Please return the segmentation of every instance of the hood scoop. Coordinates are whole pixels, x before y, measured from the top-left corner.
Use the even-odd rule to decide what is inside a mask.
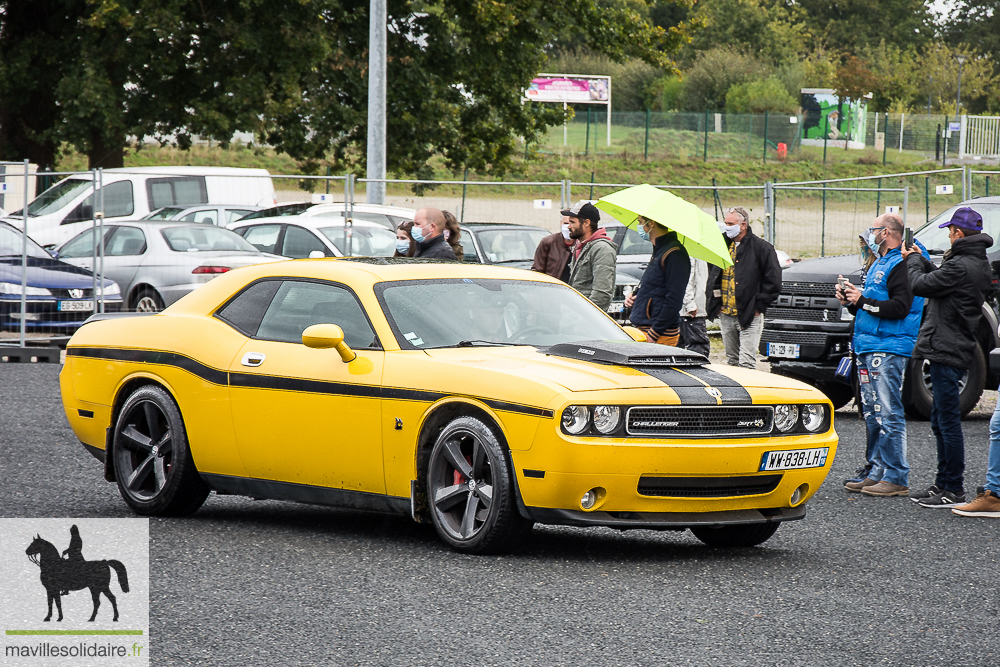
[[[557,344],[545,350],[547,355],[587,361],[602,364],[635,367],[659,367],[702,366],[708,364],[709,360],[706,356],[680,348],[649,343],[596,340]]]

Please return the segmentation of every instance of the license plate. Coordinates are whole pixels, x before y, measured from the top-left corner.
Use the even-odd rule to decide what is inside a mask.
[[[788,358],[800,358],[800,344],[776,343],[767,343],[767,356],[771,357]]]
[[[93,301],[89,300],[87,301],[59,301],[57,307],[59,311],[92,311],[94,307]]]
[[[829,448],[808,449],[765,452],[762,458],[759,471],[769,471],[799,469],[822,467],[826,464]]]
[[[608,312],[614,314],[623,312],[624,308],[624,302],[611,302]]]

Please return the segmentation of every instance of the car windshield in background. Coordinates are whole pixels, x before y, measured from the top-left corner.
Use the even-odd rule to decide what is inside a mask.
[[[487,229],[477,233],[480,246],[490,262],[497,263],[532,261],[539,242],[549,234],[545,231],[540,229]]]
[[[256,248],[234,232],[222,228],[203,226],[183,226],[166,228],[160,231],[171,250],[179,252],[210,251],[232,251],[259,252]]]
[[[396,235],[386,228],[364,227],[355,227],[347,228],[345,236],[345,226],[322,227],[318,230],[345,256],[391,257],[395,252]]]
[[[253,212],[243,216],[238,220],[250,220],[268,217],[277,217],[297,215],[307,210],[314,205],[310,203],[297,203],[293,204],[286,204]]]
[[[28,215],[34,217],[49,214],[47,213],[58,211],[82,193],[92,189],[92,180],[70,178],[62,181],[45,191],[28,205]],[[10,214],[14,216],[21,215],[21,211]]]
[[[587,340],[631,340],[625,333],[584,297],[567,286],[541,282],[521,281],[455,279],[394,282],[375,286],[384,310],[402,349],[426,349],[470,345],[520,345],[549,346],[560,343]]]
[[[621,243],[618,253],[620,255],[650,255],[653,251],[653,246],[652,242],[645,240],[634,230],[626,227],[626,231]]]
[[[140,219],[145,220],[169,220],[171,219],[185,209],[182,207],[165,207],[152,212]]]
[[[23,247],[23,237],[19,230],[4,226],[0,226],[0,256],[21,256]],[[30,257],[51,259],[51,255],[44,250],[29,238],[27,242],[27,255]]]
[[[938,216],[915,233],[916,238],[929,250],[947,251],[951,246],[948,227],[939,229],[938,225],[950,220],[956,210],[961,207],[970,207],[966,205],[953,207]],[[994,204],[976,204],[971,207],[978,212],[983,218],[984,232],[988,234],[993,238],[996,246],[996,241],[1000,239],[1000,205]]]

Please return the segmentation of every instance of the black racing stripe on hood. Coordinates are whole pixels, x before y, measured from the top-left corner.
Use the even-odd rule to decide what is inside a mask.
[[[752,405],[752,400],[748,392],[732,379],[713,371],[698,367],[685,367],[683,371],[671,368],[653,368],[648,367],[636,369],[663,382],[677,393],[682,405],[718,405],[719,401],[705,389],[709,387],[716,389],[721,395],[722,405]]]

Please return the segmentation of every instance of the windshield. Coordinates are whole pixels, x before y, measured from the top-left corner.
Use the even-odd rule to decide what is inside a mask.
[[[951,247],[948,228],[939,228],[938,225],[950,220],[957,209],[961,207],[974,208],[983,218],[983,231],[992,237],[996,241],[1000,236],[1000,205],[973,202],[972,204],[963,204],[954,206],[935,218],[915,232],[915,236],[929,251],[933,250],[946,251]]]
[[[84,192],[92,189],[92,181],[75,178],[68,178],[56,184],[34,199],[28,206],[28,216],[33,217],[40,216],[59,211],[69,204]],[[22,215],[23,209],[9,215],[15,216]]]
[[[171,220],[182,211],[187,209],[179,207],[165,207],[148,214],[140,219],[147,220]]]
[[[489,229],[477,232],[478,239],[483,252],[491,263],[498,263],[532,261],[539,242],[550,233],[541,229]]]
[[[20,231],[4,225],[0,227],[0,256],[16,256],[20,257],[22,253],[23,237]],[[29,238],[27,242],[27,253],[29,257],[44,258],[52,258],[49,254]]]
[[[631,340],[629,336],[588,300],[567,286],[531,281],[475,280],[465,279],[443,280],[438,279],[381,284],[380,300],[401,349],[426,349],[458,346],[462,343],[473,345],[500,345],[507,344],[547,346],[565,342],[600,339]]]
[[[348,228],[346,238],[344,226],[319,228],[319,230],[327,239],[331,241],[341,254],[345,256],[355,256],[388,257],[393,256],[395,250],[396,234],[385,228],[361,227],[354,227]]]
[[[197,225],[164,228],[161,233],[171,250],[179,252],[212,251],[243,251],[257,253],[257,249],[236,233],[222,228]]]
[[[239,220],[250,220],[268,217],[276,217],[296,215],[305,211],[314,205],[310,203],[296,203],[294,204],[286,204],[249,213],[250,214],[244,216]]]

